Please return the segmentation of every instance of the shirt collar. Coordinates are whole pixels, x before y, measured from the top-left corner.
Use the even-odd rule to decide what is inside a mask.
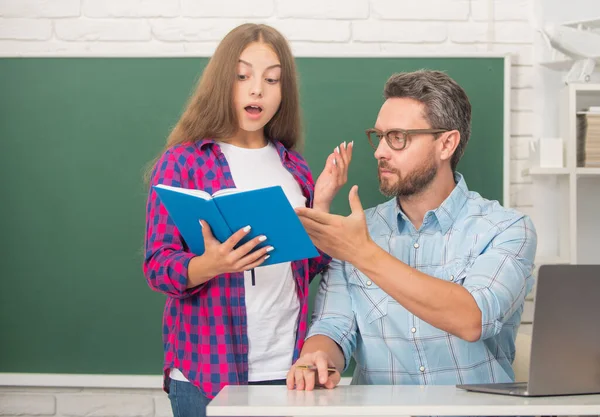
[[[271,140],[271,141],[275,146],[279,154],[281,160],[285,160],[288,159],[288,150],[280,141],[276,140]]]
[[[429,216],[435,217],[443,234],[446,234],[456,220],[462,208],[467,200],[469,191],[462,174],[455,172],[454,177],[456,185],[450,194],[442,203],[439,207],[426,213],[425,218]],[[400,221],[410,221],[400,208],[396,201],[394,199],[394,207],[393,214],[398,224],[400,231]]]
[[[455,222],[460,212],[467,200],[469,191],[463,176],[456,171],[454,176],[456,185],[451,193],[438,208],[433,211],[441,228],[442,233],[445,234]]]
[[[198,149],[202,149],[207,146],[214,146],[214,145],[218,146],[219,142],[211,138],[207,138],[196,141],[195,144]],[[288,155],[288,151],[285,147],[280,141],[276,140],[270,140],[275,146],[282,160],[286,159]]]
[[[209,138],[205,138],[197,141],[196,140],[194,144],[198,149],[202,150],[202,149],[207,146],[214,145],[217,143],[214,139]]]

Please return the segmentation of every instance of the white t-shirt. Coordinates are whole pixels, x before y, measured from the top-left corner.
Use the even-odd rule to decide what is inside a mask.
[[[296,285],[289,262],[255,268],[255,287],[251,283],[251,271],[245,271],[245,296],[247,315],[247,332],[249,344],[248,360],[249,368],[249,381],[258,381],[278,379],[284,379],[291,365],[295,341],[300,309]],[[272,143],[260,149],[247,149],[224,143],[219,143],[228,163],[237,189],[247,190],[280,185],[293,207],[305,207],[306,200],[299,185],[291,174],[283,166],[276,148]],[[186,380],[178,369],[172,369],[170,375],[172,379]]]

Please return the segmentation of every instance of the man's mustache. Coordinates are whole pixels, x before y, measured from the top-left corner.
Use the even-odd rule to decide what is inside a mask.
[[[390,171],[397,174],[399,173],[397,169],[392,168],[388,163],[384,161],[380,161],[379,163],[378,161],[378,169],[380,170],[384,169],[388,171]]]

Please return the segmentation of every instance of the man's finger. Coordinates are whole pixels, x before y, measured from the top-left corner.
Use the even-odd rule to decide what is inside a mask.
[[[333,223],[337,215],[334,215],[316,210],[304,207],[300,207],[295,209],[296,214],[301,218],[307,218],[319,223],[327,225]]]
[[[327,379],[329,380],[323,386],[328,389],[332,389],[335,388],[336,385],[335,384],[331,379]]]
[[[327,235],[326,230],[326,226],[325,226],[310,219],[299,218],[307,233],[315,245],[320,242],[323,237]]]
[[[304,370],[303,373],[305,383],[305,387],[303,388],[307,391],[310,391],[314,389],[315,385],[315,372],[312,370]]]
[[[304,372],[296,367],[294,372],[294,376],[295,384],[297,390],[305,390]]]
[[[286,383],[287,387],[289,390],[293,390],[295,387],[295,374],[296,368],[294,365],[288,372],[286,378]]]
[[[328,389],[332,389],[336,387],[339,383],[341,379],[339,372],[333,373],[335,374],[330,375],[325,385],[323,386]]]
[[[326,360],[320,357],[316,360],[317,373],[318,373],[319,382],[321,385],[325,385],[327,383],[329,376],[328,368],[328,364]]]
[[[363,208],[358,194],[358,187],[359,186],[355,185],[351,188],[349,195],[349,202],[352,213],[353,214],[359,214],[363,212]]]

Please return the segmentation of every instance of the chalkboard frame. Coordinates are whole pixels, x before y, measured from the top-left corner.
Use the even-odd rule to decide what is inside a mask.
[[[65,386],[119,388],[160,388],[162,384],[162,375],[135,375],[101,374],[21,373],[0,372],[0,386]],[[511,122],[510,118],[511,60],[510,54],[487,53],[436,54],[412,54],[408,55],[383,53],[373,54],[342,53],[317,53],[306,55],[297,53],[296,58],[405,58],[409,59],[416,58],[500,58],[504,60],[503,134],[503,184],[502,203],[507,207],[511,206],[510,195],[510,130]],[[65,55],[65,57],[90,58],[129,58],[142,57],[155,58],[184,57],[205,58],[209,55],[193,56],[189,54],[141,54],[137,55],[128,53],[127,55]],[[60,58],[57,54],[32,54],[28,57],[39,57]],[[162,365],[157,363],[157,371]],[[14,57],[7,57],[11,59],[17,59]],[[18,58],[26,58],[24,55]]]

